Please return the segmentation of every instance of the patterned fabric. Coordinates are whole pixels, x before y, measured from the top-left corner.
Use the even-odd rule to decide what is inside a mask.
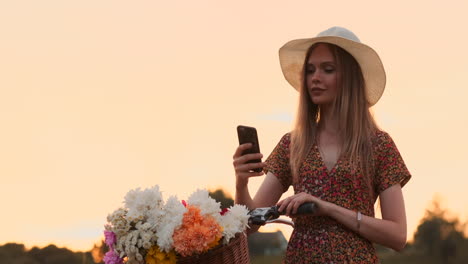
[[[315,144],[301,166],[298,183],[293,184],[289,163],[290,132],[284,135],[266,161],[267,165],[264,169],[264,173],[271,172],[276,176],[283,186],[285,192],[292,184],[295,193],[305,192],[350,210],[359,211],[368,216],[374,216],[374,204],[379,193],[396,184],[401,184],[402,187],[408,182],[411,176],[396,146],[391,138],[386,132],[378,131],[373,139],[375,174],[371,181],[373,190],[369,191],[369,186],[363,178],[362,172],[358,169],[352,173],[349,162],[345,159],[339,159],[332,169],[328,171],[322,159],[317,145]],[[294,219],[295,227],[289,242],[284,262],[297,264],[306,263],[378,263],[379,261],[372,243],[330,217],[324,216],[300,216]]]

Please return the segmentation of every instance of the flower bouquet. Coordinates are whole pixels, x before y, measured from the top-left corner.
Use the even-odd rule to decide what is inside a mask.
[[[165,203],[158,185],[151,188],[143,190],[139,188],[130,191],[126,194],[123,207],[116,210],[107,217],[108,222],[105,226],[105,241],[109,248],[103,259],[106,264],[138,264],[193,263],[219,263],[221,258],[215,261],[213,255],[221,255],[229,248],[243,246],[242,251],[248,251],[244,232],[248,226],[248,209],[242,205],[235,205],[226,210],[221,210],[220,203],[210,197],[207,190],[198,190],[189,196],[187,202],[178,200],[176,196],[171,196]],[[203,260],[211,255],[212,261]],[[248,253],[244,252],[246,260],[248,264]],[[227,263],[226,256],[222,256],[223,262]]]

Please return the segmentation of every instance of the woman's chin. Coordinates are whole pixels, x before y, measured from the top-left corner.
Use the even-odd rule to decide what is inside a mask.
[[[329,98],[317,97],[312,97],[311,100],[313,103],[313,104],[320,105],[328,104],[332,103],[333,100],[327,99]]]

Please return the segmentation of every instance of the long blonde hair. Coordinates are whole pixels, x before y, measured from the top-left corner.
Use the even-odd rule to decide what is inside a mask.
[[[370,112],[369,105],[366,99],[365,87],[365,83],[360,66],[354,58],[347,51],[333,44],[324,43],[329,47],[337,64],[337,70],[341,78],[338,78],[338,95],[335,99],[333,105],[333,114],[337,116],[339,125],[339,134],[341,145],[341,151],[340,156],[345,156],[349,161],[353,170],[360,169],[365,177],[366,184],[371,188],[371,176],[374,171],[372,147],[371,138],[378,128],[373,117]],[[313,103],[310,97],[305,80],[305,66],[302,73],[303,79],[299,99],[298,111],[296,117],[295,126],[291,134],[290,163],[294,182],[298,181],[300,168],[316,140],[317,136],[317,128],[320,118],[320,110],[319,106]],[[306,57],[305,64],[307,62],[311,52],[317,46],[318,42],[310,48]]]

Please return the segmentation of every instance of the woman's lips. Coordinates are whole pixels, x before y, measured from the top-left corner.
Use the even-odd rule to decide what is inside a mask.
[[[324,89],[323,89],[315,87],[316,88],[312,88],[311,91],[313,93],[318,92],[322,92],[326,90]]]

